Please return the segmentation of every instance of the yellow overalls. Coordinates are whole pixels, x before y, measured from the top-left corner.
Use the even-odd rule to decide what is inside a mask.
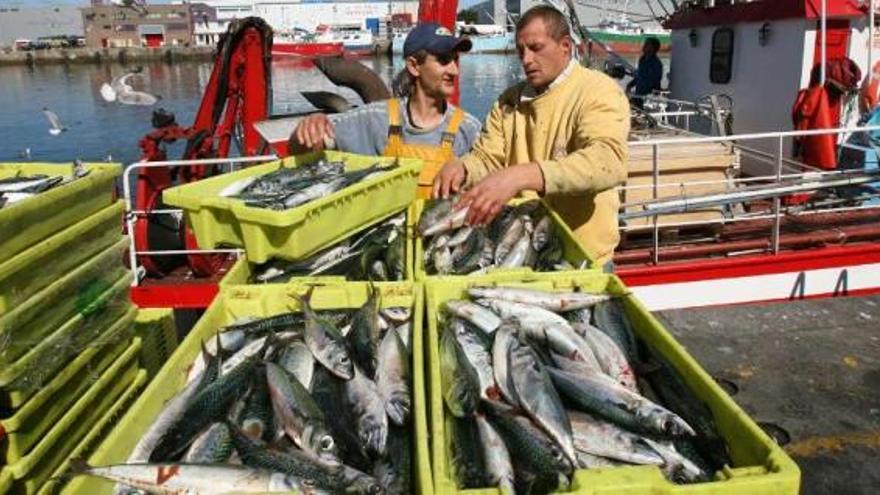
[[[419,159],[424,163],[418,180],[417,197],[423,199],[430,198],[433,181],[443,164],[455,157],[453,147],[454,140],[460,124],[464,118],[464,113],[461,109],[456,107],[443,134],[439,145],[433,145],[410,143],[405,143],[403,139],[403,129],[400,120],[400,109],[399,100],[391,97],[388,101],[389,128],[387,144],[382,154],[384,156]]]

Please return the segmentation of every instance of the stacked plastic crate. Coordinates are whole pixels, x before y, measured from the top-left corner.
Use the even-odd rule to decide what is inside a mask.
[[[0,462],[0,493],[36,493],[47,488],[45,483],[66,468],[66,460],[95,446],[112,421],[123,412],[146,384],[147,374],[138,364],[142,342],[133,336],[137,309],[129,301],[130,274],[122,263],[126,242],[121,233],[122,203],[115,198],[113,183],[120,172],[119,164],[86,164],[88,174],[0,210]],[[0,164],[0,178],[39,174],[73,176],[74,165],[29,163],[25,164]]]
[[[448,415],[441,392],[444,378],[439,361],[439,344],[444,302],[465,297],[470,286],[515,286],[549,291],[609,294],[621,302],[634,334],[644,347],[668,362],[683,379],[685,387],[709,409],[729,451],[731,463],[714,473],[711,480],[691,485],[677,485],[667,480],[656,466],[629,466],[575,471],[570,489],[577,493],[756,493],[777,494],[798,492],[800,473],[791,459],[743,412],[632,295],[617,277],[592,270],[571,270],[544,274],[527,269],[500,269],[473,276],[432,276],[425,271],[421,242],[413,233],[424,203],[414,200],[416,174],[411,169],[387,180],[375,179],[291,210],[279,211],[250,207],[232,199],[218,197],[220,191],[243,178],[317,159],[313,154],[217,177],[167,191],[166,202],[182,207],[203,248],[229,244],[243,247],[252,262],[263,262],[275,256],[299,260],[367,228],[408,206],[406,281],[376,283],[382,308],[410,308],[412,365],[413,491],[417,493],[455,493],[461,491],[450,469]],[[367,300],[371,283],[335,277],[299,277],[280,284],[253,284],[254,266],[244,259],[229,272],[216,299],[131,410],[89,460],[95,466],[122,463],[168,401],[182,389],[202,343],[209,341],[225,326],[251,318],[263,318],[300,311],[300,297],[310,292],[312,306],[318,310],[359,308]],[[569,267],[589,266],[591,259],[553,212],[549,212],[560,232],[562,256]],[[65,493],[112,493],[113,483],[89,477],[78,477],[66,487]],[[376,159],[335,153],[328,155],[360,168],[374,163]],[[480,487],[473,493],[498,493],[497,487]]]

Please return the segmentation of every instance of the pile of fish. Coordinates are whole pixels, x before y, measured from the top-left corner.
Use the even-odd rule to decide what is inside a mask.
[[[406,213],[401,213],[373,227],[305,259],[292,261],[280,259],[274,259],[255,267],[249,283],[283,283],[295,277],[312,276],[345,276],[348,280],[397,281],[403,280],[405,276],[406,243],[405,234]]]
[[[346,172],[344,161],[329,161],[322,159],[315,162],[295,167],[281,167],[276,170],[263,175],[248,177],[232,183],[219,192],[219,196],[241,199],[249,206],[279,210],[291,209],[324,197],[358,182],[371,179],[396,168],[398,164],[383,165],[379,162],[362,169]]]
[[[568,488],[574,470],[630,464],[657,465],[671,481],[685,483],[709,480],[709,475],[728,461],[725,443],[716,430],[710,409],[695,397],[669,364],[653,354],[648,360],[656,370],[637,377],[634,371],[645,363],[637,356],[646,352],[634,336],[620,300],[604,295],[547,292],[514,287],[470,287],[470,300],[446,300],[440,342],[440,367],[446,415],[447,449],[452,475],[461,489],[496,486],[509,493],[541,493]]]
[[[105,477],[132,488],[152,493],[235,493],[297,490],[303,493],[347,493],[358,494],[409,493],[411,489],[411,441],[410,310],[406,308],[380,309],[378,292],[372,290],[368,300],[360,309],[316,311],[309,306],[309,294],[301,300],[302,312],[284,313],[261,319],[241,321],[221,329],[216,338],[206,342],[189,372],[186,386],[168,402],[133,450],[126,464],[99,467],[79,466],[75,473]],[[129,493],[120,487],[116,493]]]
[[[0,178],[0,209],[7,207],[51,189],[65,184],[89,174],[81,162],[77,162],[74,167],[73,175],[69,178],[62,175],[51,175],[41,174],[21,175],[21,174],[5,178]]]
[[[552,218],[538,200],[525,202],[515,206],[505,206],[502,212],[486,227],[469,226],[465,224],[468,208],[454,208],[458,198],[453,198],[428,202],[419,220],[418,230],[425,246],[423,263],[427,274],[439,275],[480,273],[491,267],[530,267],[538,271],[549,271],[572,268],[563,258],[563,246],[560,233]]]

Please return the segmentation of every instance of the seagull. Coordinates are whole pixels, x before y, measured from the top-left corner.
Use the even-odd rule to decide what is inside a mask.
[[[48,120],[51,127],[49,130],[50,135],[56,136],[67,129],[61,123],[59,117],[54,112],[50,110],[45,106],[42,111]]]
[[[107,89],[103,85],[100,92],[106,101],[117,101],[124,104],[131,105],[138,105],[147,106],[155,104],[158,100],[158,97],[145,92],[135,90],[128,82],[131,78],[137,76],[141,71],[140,67],[113,80]],[[108,100],[108,95],[112,98]]]

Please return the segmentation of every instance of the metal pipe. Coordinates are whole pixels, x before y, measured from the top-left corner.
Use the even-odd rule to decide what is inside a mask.
[[[653,190],[652,195],[654,200],[658,199],[659,166],[659,145],[655,145],[653,148]],[[653,243],[654,251],[653,260],[654,264],[659,263],[659,227],[658,223],[659,219],[657,215],[653,215]]]
[[[708,207],[760,199],[766,199],[798,192],[803,192],[835,187],[864,184],[880,179],[880,171],[861,174],[855,177],[845,179],[810,181],[791,185],[767,187],[722,194],[715,194],[699,197],[663,201],[651,204],[643,204],[644,211],[625,212],[618,215],[620,219],[639,218],[654,215],[673,213],[680,213],[703,209]]]
[[[880,225],[860,225],[839,228],[815,233],[797,234],[783,234],[780,239],[780,246],[785,249],[804,248],[829,244],[844,244],[848,242],[866,241],[880,239]],[[772,247],[769,239],[751,239],[722,242],[709,245],[691,245],[666,247],[659,253],[661,261],[668,261],[701,258],[714,255],[723,255],[745,251],[767,251]],[[652,263],[654,258],[653,248],[647,249],[626,250],[614,254],[614,262],[619,265],[642,263]]]
[[[793,131],[784,131],[718,136],[687,137],[640,141],[631,141],[627,144],[634,147],[659,145],[678,144],[713,143],[722,142],[727,143],[735,141],[767,139],[774,139],[780,137],[796,137],[833,134],[864,132],[871,132],[880,130],[880,125],[874,126],[859,126],[847,128],[834,128]]]
[[[200,249],[198,250],[179,250],[139,251],[135,254],[150,255],[159,255],[204,254],[219,254],[224,253],[237,254],[245,252],[240,249]]]
[[[868,54],[868,64],[866,70],[870,78],[873,67],[873,51],[874,39],[875,21],[874,17],[876,0],[869,0],[869,31]]]
[[[773,253],[778,255],[779,249],[780,223],[780,212],[781,200],[779,196],[773,197],[773,212],[774,218],[772,234]],[[776,160],[776,179],[777,183],[781,180],[782,170],[783,138],[779,137]]]
[[[827,29],[827,0],[821,0],[821,76],[820,81],[823,86],[826,81],[826,49],[827,37],[826,33]]]

